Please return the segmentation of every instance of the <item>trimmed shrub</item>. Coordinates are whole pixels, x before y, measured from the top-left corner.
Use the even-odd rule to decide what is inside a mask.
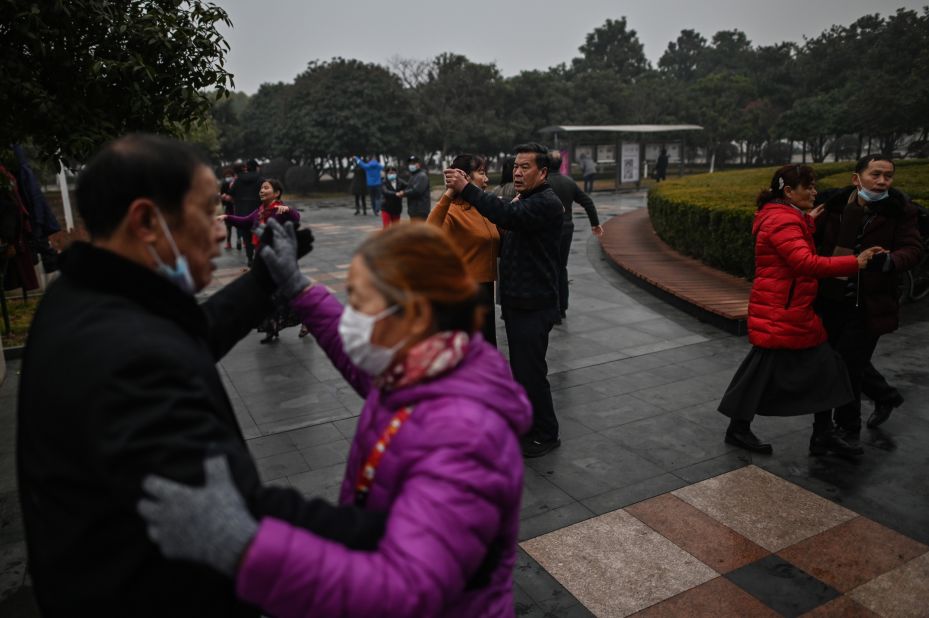
[[[759,192],[768,186],[777,166],[695,175],[663,182],[649,192],[648,201],[649,215],[654,229],[658,236],[676,250],[732,274],[751,279],[754,273],[754,251],[751,231],[755,210],[755,201]],[[926,161],[904,160],[897,163],[895,186],[917,198],[929,200],[929,166]],[[854,161],[813,165],[818,177],[817,187],[842,186],[849,183]]]
[[[288,193],[302,195],[306,195],[315,189],[318,182],[318,173],[314,168],[307,166],[292,166],[287,171],[283,181]]]

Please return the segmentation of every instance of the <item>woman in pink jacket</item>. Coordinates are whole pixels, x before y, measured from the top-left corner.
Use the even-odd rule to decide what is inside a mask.
[[[152,537],[168,557],[202,562],[234,577],[238,597],[275,616],[514,616],[512,571],[515,563],[523,469],[518,437],[531,425],[531,409],[523,389],[514,381],[504,358],[481,338],[478,288],[453,247],[438,228],[426,225],[393,226],[365,240],[353,258],[348,275],[348,306],[344,307],[322,286],[309,284],[296,267],[291,230],[270,222],[276,240],[261,252],[270,272],[337,369],[365,400],[338,501],[388,513],[386,531],[376,552],[357,552],[273,518],[254,521],[226,476],[225,459],[208,459],[206,486],[192,489],[158,477],[145,480],[145,489],[151,497],[139,505]]]

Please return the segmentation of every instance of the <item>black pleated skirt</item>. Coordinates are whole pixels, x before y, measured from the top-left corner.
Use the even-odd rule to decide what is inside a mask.
[[[752,348],[736,372],[719,405],[719,411],[733,419],[750,421],[756,414],[766,416],[795,416],[830,410],[848,403],[855,399],[845,365],[841,357],[827,342],[817,347],[800,350]]]

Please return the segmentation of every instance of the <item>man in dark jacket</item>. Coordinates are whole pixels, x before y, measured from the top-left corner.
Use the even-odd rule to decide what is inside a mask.
[[[854,186],[836,194],[824,204],[825,211],[816,233],[819,253],[826,256],[856,254],[874,245],[886,249],[886,253],[876,255],[865,270],[853,278],[824,280],[820,283],[817,311],[821,315],[832,345],[844,357],[855,395],[854,402],[835,410],[835,421],[838,433],[847,441],[856,443],[860,436],[862,384],[880,336],[896,330],[899,323],[899,305],[896,282],[897,274],[917,265],[922,253],[916,210],[903,193],[891,188],[895,168],[892,160],[880,155],[869,155],[858,161],[852,178]]]
[[[223,454],[251,512],[256,516],[274,516],[359,548],[374,547],[382,525],[377,516],[304,499],[294,490],[261,486],[215,364],[270,310],[275,285],[261,259],[245,274],[199,306],[193,294],[208,284],[225,230],[215,217],[218,201],[215,176],[190,147],[166,138],[136,135],[120,139],[104,149],[83,170],[77,185],[77,204],[91,237],[91,243],[76,243],[63,254],[61,277],[51,284],[35,315],[24,354],[19,391],[17,453],[18,477],[29,562],[37,600],[44,616],[257,616],[259,612],[236,601],[234,582],[204,567],[165,559],[149,540],[137,508],[144,476],[154,474],[197,485],[204,483],[203,458],[209,453]]]
[[[446,185],[475,207],[481,214],[503,230],[500,257],[500,292],[511,365],[515,379],[525,388],[533,408],[533,427],[523,439],[523,454],[527,457],[541,456],[560,446],[558,422],[554,410],[547,374],[546,356],[550,332],[558,316],[558,274],[560,262],[559,244],[564,208],[547,181],[551,164],[548,151],[540,144],[526,144],[515,148],[514,184],[519,195],[512,201],[506,201],[471,184],[462,170],[445,169]]]
[[[261,202],[259,195],[262,179],[257,161],[251,158],[246,163],[246,171],[237,176],[231,187],[231,194],[234,214],[238,216],[246,216],[258,208]],[[251,242],[251,234],[247,231],[242,231],[237,229],[237,248],[240,242],[244,243],[248,266],[251,266],[254,258],[254,248]]]
[[[560,173],[561,153],[555,149],[551,153],[552,166],[548,178],[548,183],[556,194],[563,205],[564,212],[559,245],[560,259],[559,286],[559,297],[560,319],[555,323],[560,323],[562,319],[566,317],[569,296],[567,267],[575,228],[573,221],[573,204],[578,203],[584,208],[590,222],[592,233],[599,238],[603,233],[595,206],[588,194],[581,190],[573,179]]]
[[[408,158],[408,167],[410,175],[405,189],[396,193],[397,197],[407,197],[408,214],[411,220],[418,220],[425,221],[431,210],[430,184],[427,171],[423,167],[421,160],[417,156],[413,155]]]

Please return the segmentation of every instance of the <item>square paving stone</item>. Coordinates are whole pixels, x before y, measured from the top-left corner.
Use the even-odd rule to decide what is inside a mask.
[[[647,525],[696,557],[719,573],[723,574],[746,565],[767,556],[769,552],[685,502],[670,494],[665,494],[626,508],[627,511]]]
[[[668,471],[717,457],[733,449],[720,439],[718,434],[709,429],[673,414],[666,414],[625,424],[603,431],[602,435],[639,454]]]
[[[687,483],[675,475],[667,473],[607,492],[584,500],[581,503],[598,515],[613,511],[648,499],[681,487],[686,485]]]
[[[929,552],[847,593],[852,599],[880,615],[904,618],[925,618],[929,613]]]
[[[293,451],[270,456],[256,460],[256,464],[260,477],[263,482],[268,482],[273,480],[307,471],[309,467],[298,451]]]
[[[770,551],[775,552],[854,518],[856,514],[755,466],[750,465],[681,489],[675,490],[673,494],[759,545]]]
[[[842,596],[803,614],[801,618],[879,618],[879,616],[846,596]]]
[[[522,547],[534,558],[586,607],[597,616],[624,616],[649,606],[714,578],[717,573],[623,510],[618,510],[522,543]]]
[[[928,547],[866,518],[858,517],[778,552],[781,557],[841,591],[848,591],[904,564],[912,559],[929,551]]]
[[[796,617],[836,598],[840,595],[838,591],[786,561],[775,555],[771,555],[727,574],[728,579],[760,600],[766,605],[784,616]]]
[[[301,455],[312,470],[321,469],[336,464],[343,464],[348,460],[349,446],[349,442],[344,439],[340,438],[334,441],[324,444],[318,444],[311,447],[299,450]]]
[[[524,478],[521,507],[521,519],[540,515],[554,509],[562,507],[574,502],[573,498],[556,486],[535,470],[527,467],[524,472]]]
[[[664,470],[638,455],[597,434],[592,434],[569,440],[563,440],[560,448],[543,457],[529,460],[528,465],[575,499],[580,500],[662,474]]]
[[[779,618],[780,614],[769,608],[760,601],[723,577],[718,577],[634,614],[634,618],[702,618],[706,617],[719,618]]]

